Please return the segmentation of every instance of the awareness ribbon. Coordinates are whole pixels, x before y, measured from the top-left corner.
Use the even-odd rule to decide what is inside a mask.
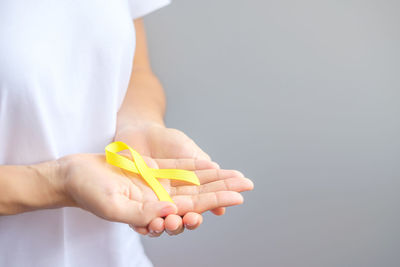
[[[177,169],[154,169],[147,166],[141,155],[124,142],[117,141],[109,144],[105,147],[106,161],[110,164],[125,170],[141,175],[142,177],[152,189],[155,193],[160,201],[166,201],[173,202],[167,191],[165,189],[156,178],[180,180],[191,183],[196,185],[200,185],[199,181],[195,173],[192,171]],[[124,150],[129,150],[131,154],[132,160],[117,153]]]

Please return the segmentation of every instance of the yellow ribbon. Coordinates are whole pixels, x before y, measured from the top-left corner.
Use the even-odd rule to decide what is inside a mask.
[[[191,183],[196,185],[200,185],[199,181],[195,173],[191,171],[176,169],[157,169],[149,168],[139,153],[134,150],[128,145],[123,142],[118,141],[108,144],[105,149],[106,157],[106,161],[110,164],[125,170],[141,175],[143,178],[155,193],[160,201],[166,201],[173,202],[167,191],[165,189],[156,178],[180,180]],[[131,152],[132,160],[116,153],[127,149]]]

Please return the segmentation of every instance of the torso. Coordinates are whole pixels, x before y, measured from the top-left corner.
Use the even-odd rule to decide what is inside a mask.
[[[102,153],[106,145],[112,141],[115,131],[116,115],[128,85],[135,46],[135,32],[126,0],[47,1],[5,0],[0,2],[0,164],[30,164],[53,159],[72,153]],[[142,250],[138,236],[126,225],[108,222],[82,210],[71,208],[37,211],[13,216],[0,217],[0,266],[111,266],[150,266]]]

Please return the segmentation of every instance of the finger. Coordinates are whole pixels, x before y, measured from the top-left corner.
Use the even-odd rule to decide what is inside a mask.
[[[219,207],[221,208],[216,208],[211,210],[211,212],[215,215],[220,216],[225,214],[226,210],[226,208],[224,207]]]
[[[251,180],[244,178],[238,177],[240,178],[230,178],[218,181],[211,182],[206,184],[203,184],[199,186],[193,185],[185,185],[173,187],[171,189],[171,195],[193,195],[197,194],[214,192],[221,191],[232,191],[239,192],[248,191],[253,189],[253,184]]]
[[[196,150],[196,154],[194,158],[196,159],[205,160],[211,161],[211,157],[206,153],[199,147],[196,144],[197,149]]]
[[[182,220],[185,227],[186,228],[190,230],[193,230],[200,226],[203,220],[202,215],[194,212],[188,212],[188,213],[184,215]]]
[[[151,221],[148,227],[149,235],[151,237],[157,237],[161,235],[163,233],[164,229],[164,219],[160,217],[158,217]]]
[[[241,172],[234,170],[214,169],[209,169],[205,170],[199,170],[195,171],[195,173],[198,178],[200,182],[200,184],[204,184],[216,181],[225,179],[230,178],[244,177],[244,176]]]
[[[150,222],[154,219],[158,217],[164,217],[177,212],[177,208],[174,204],[170,202],[160,201],[150,201],[142,203],[137,202],[126,198],[119,198],[113,202],[109,203],[105,212],[105,218],[110,220],[115,221],[131,224],[135,227],[147,227]]]
[[[142,157],[148,167],[156,169],[160,168],[159,167],[156,160],[155,159],[148,157],[144,156]]]
[[[149,232],[146,227],[136,227],[132,225],[129,225],[133,230],[142,235],[147,235]]]
[[[239,193],[231,191],[218,191],[220,192],[207,193],[195,195],[184,195],[174,196],[173,199],[178,208],[178,214],[183,215],[189,212],[195,212],[200,214],[208,210],[214,209],[220,207],[225,207],[242,204],[243,202],[243,198]]]
[[[216,181],[231,178],[244,177],[244,176],[241,172],[234,170],[212,169],[209,169],[205,170],[199,170],[195,171],[195,173],[199,180],[200,184],[205,184]],[[187,185],[187,184],[188,183],[177,180],[171,180],[171,186],[173,187],[177,187]]]
[[[212,162],[217,168],[215,169],[220,169],[220,166],[217,162],[213,161]]]
[[[182,155],[186,155],[187,158],[202,159],[206,160],[211,161],[211,157],[207,154],[192,140],[190,140],[187,144],[186,142],[186,146],[183,146],[184,150],[187,152]]]
[[[194,171],[195,170],[215,169],[219,169],[220,168],[218,164],[214,162],[208,160],[194,159],[183,158],[181,159],[155,159],[155,160],[157,164],[160,169],[167,169],[171,168],[176,169],[182,169]]]
[[[183,232],[184,231],[183,222],[181,217],[177,215],[171,214],[165,218],[165,231],[170,235],[177,235]]]

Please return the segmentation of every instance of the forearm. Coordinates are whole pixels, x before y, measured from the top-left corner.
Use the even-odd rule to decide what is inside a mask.
[[[133,72],[130,85],[128,89],[122,105],[118,113],[118,117],[117,130],[139,124],[144,121],[157,123],[163,125],[164,123],[164,116],[166,103],[164,91],[161,84],[155,75],[150,70],[137,70]]]
[[[50,161],[34,165],[6,166],[0,166],[0,215],[8,215],[41,209],[55,208],[70,205],[63,191],[62,185],[57,175],[57,163],[54,161]]]
[[[164,121],[163,121],[166,103],[164,91],[161,84],[158,79],[153,73],[150,65],[147,48],[146,35],[142,19],[139,19],[134,21],[136,36],[136,48],[131,77],[127,92],[118,114],[117,132],[126,128],[139,127],[144,124],[153,123],[164,125]]]

